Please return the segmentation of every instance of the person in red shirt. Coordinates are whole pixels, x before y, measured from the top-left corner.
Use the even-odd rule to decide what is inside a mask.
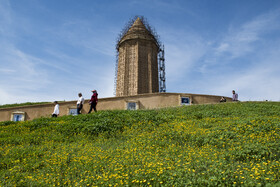
[[[97,112],[96,107],[98,100],[98,94],[96,90],[92,90],[93,94],[89,102],[90,106],[90,109],[88,113],[92,113],[91,112],[93,108],[95,112]]]

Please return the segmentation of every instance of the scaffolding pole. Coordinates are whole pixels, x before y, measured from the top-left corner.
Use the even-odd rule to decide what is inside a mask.
[[[166,84],[165,80],[166,82],[165,73],[165,64],[164,49],[164,44],[160,49],[158,54],[158,58],[159,72],[159,92],[166,92]]]
[[[118,62],[119,52],[117,51],[116,55],[115,70],[114,86],[114,95],[116,96],[117,83],[118,69]]]

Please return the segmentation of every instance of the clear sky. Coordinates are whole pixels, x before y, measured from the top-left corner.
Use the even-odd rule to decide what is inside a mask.
[[[0,0],[0,104],[62,100],[76,100],[78,92],[82,92],[85,98],[90,98],[92,89],[97,89],[100,98],[114,96],[115,50],[116,39],[128,20],[136,15],[144,16],[152,27],[154,27],[160,37],[161,42],[165,45],[167,92],[206,94],[229,96],[234,88],[239,95],[239,99],[243,101],[266,100],[280,101],[280,0],[274,0],[165,0],[5,0]]]

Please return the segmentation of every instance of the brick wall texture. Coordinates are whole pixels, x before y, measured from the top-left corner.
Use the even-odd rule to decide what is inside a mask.
[[[119,54],[118,61],[117,88],[116,86],[116,96],[127,96],[140,94],[147,93],[154,93],[159,91],[158,70],[158,63],[157,56],[159,48],[156,41],[154,37],[146,28],[139,18],[138,18],[120,41],[118,45],[119,46],[118,50]]]

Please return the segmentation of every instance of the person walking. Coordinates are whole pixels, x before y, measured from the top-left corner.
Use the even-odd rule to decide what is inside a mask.
[[[90,106],[90,110],[89,110],[88,114],[91,113],[91,112],[93,108],[95,112],[97,112],[96,107],[98,100],[98,94],[96,90],[92,90],[93,94],[89,102]]]
[[[52,117],[57,117],[59,114],[59,105],[57,101],[54,101],[54,106],[55,104],[54,111],[52,114]]]
[[[84,103],[84,98],[82,97],[82,93],[80,93],[78,94],[79,98],[77,102],[77,113],[78,115],[81,114],[81,111],[83,107]]]
[[[236,90],[232,90],[232,95],[233,93],[232,97],[232,101],[238,101],[238,94],[234,91]]]

